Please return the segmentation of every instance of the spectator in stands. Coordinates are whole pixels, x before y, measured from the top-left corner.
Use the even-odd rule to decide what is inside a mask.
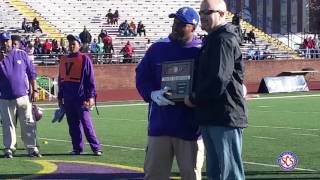
[[[42,46],[41,41],[39,37],[36,37],[34,40],[34,47],[35,49],[34,54],[43,54],[44,53],[43,50],[43,44]]]
[[[144,166],[145,174],[144,180],[166,180],[170,179],[172,165],[174,157],[177,160],[182,180],[201,180],[201,169],[203,164],[204,154],[204,149],[198,126],[194,123],[193,114],[193,110],[182,103],[170,101],[165,95],[167,90],[161,88],[161,65],[167,61],[181,61],[189,59],[196,59],[200,51],[201,41],[193,34],[200,20],[197,12],[193,9],[189,7],[182,7],[174,14],[170,14],[169,17],[174,18],[171,33],[167,38],[155,42],[148,50],[136,69],[136,86],[140,94],[149,105],[148,122],[148,141]]]
[[[254,60],[255,58],[255,51],[251,45],[247,52],[247,60]]]
[[[115,10],[115,11],[113,15],[113,24],[119,25],[118,24],[119,14],[118,10]]]
[[[36,72],[28,57],[27,53],[21,50],[12,47],[11,33],[6,32],[0,33],[0,72],[1,76],[0,78],[1,82],[0,91],[0,111],[2,122],[2,128],[4,151],[4,158],[13,158],[16,148],[15,146],[16,142],[16,132],[17,120],[21,121],[20,122],[22,140],[30,157],[42,157],[37,147],[36,130],[36,122],[32,115],[32,106],[28,94],[29,90],[31,94],[31,100],[34,100],[37,92],[36,77]],[[31,86],[30,87],[26,86],[26,77]]]
[[[97,53],[97,41],[94,37],[94,39],[90,46],[90,52],[93,53]]]
[[[94,65],[95,64],[98,62],[96,62],[98,58],[97,49],[98,51],[97,45],[97,41],[94,37],[94,39],[90,46],[90,53],[92,54],[94,62],[93,60]]]
[[[240,26],[240,17],[238,13],[235,13],[233,17],[232,18],[232,24],[238,26]]]
[[[36,17],[33,19],[32,26],[34,32],[35,32],[39,30],[42,34],[42,30],[40,26],[39,22]]]
[[[151,39],[148,39],[146,44],[145,45],[145,51],[147,51],[152,44],[150,40]]]
[[[28,25],[30,24],[28,23],[26,18],[23,18],[22,27],[22,28],[26,34],[27,33],[34,31],[32,29],[32,26]]]
[[[95,103],[96,91],[94,77],[94,71],[91,59],[87,55],[80,53],[81,40],[78,36],[68,35],[67,37],[69,44],[69,54],[61,57],[59,68],[58,87],[59,87],[58,96],[58,104],[60,108],[64,108],[66,113],[67,121],[69,128],[69,133],[71,137],[72,145],[73,149],[71,153],[73,155],[80,155],[84,150],[84,141],[82,137],[82,130],[84,133],[86,138],[90,145],[92,151],[95,156],[102,156],[101,146],[95,132],[90,111],[93,107]]]
[[[139,35],[140,37],[143,32],[144,36],[146,36],[146,32],[144,24],[143,25],[142,21],[139,21],[138,23],[137,32]]]
[[[127,36],[131,35],[130,34],[129,27],[129,25],[126,19],[124,22],[119,25],[119,31],[120,35]]]
[[[107,24],[114,24],[113,19],[113,15],[111,11],[111,9],[109,9],[107,15],[106,13],[107,20]]]
[[[120,50],[120,53],[124,54],[123,55],[123,63],[132,63],[133,58],[134,48],[131,44],[130,41],[127,41],[126,45]]]
[[[104,52],[106,56],[107,60],[106,59],[106,63],[110,63],[112,59],[112,55],[114,54],[114,49],[112,41],[112,37],[108,35],[104,38]]]
[[[256,51],[255,50],[254,58],[255,56],[254,60],[263,60],[264,59],[263,56],[264,54],[263,50],[258,47]]]
[[[64,54],[68,53],[67,52],[66,44],[64,38],[61,37],[60,40],[61,53]]]
[[[243,39],[241,27],[240,22],[240,17],[238,13],[235,13],[233,17],[232,18],[232,23],[235,27],[236,35],[237,33],[240,39],[241,39],[241,43],[240,44],[244,43],[243,42]]]
[[[95,63],[103,63],[103,59],[104,47],[104,42],[103,44],[102,40],[98,39],[97,47],[97,51],[98,55],[97,60],[96,59]]]
[[[106,36],[107,32],[106,30],[102,29],[101,28],[100,34],[98,36],[98,42],[99,40],[103,41],[103,38]]]
[[[311,49],[312,45],[310,41],[310,39],[311,37],[308,38],[308,37],[304,39],[303,48],[304,48],[305,58],[311,58]]]
[[[198,62],[195,66],[195,78],[193,87],[193,91],[190,96],[185,98],[185,103],[190,107],[195,107],[194,122],[200,125],[202,137],[206,148],[207,179],[212,180],[245,180],[244,168],[242,158],[242,144],[243,128],[248,127],[247,114],[247,108],[243,90],[244,72],[244,64],[241,50],[239,46],[239,41],[232,25],[227,23],[227,10],[225,0],[202,0],[200,8],[200,13],[202,29],[206,31],[208,35],[204,43],[200,52]]]
[[[44,44],[43,45],[43,53],[46,54],[51,54],[52,48],[52,43],[48,40],[50,39],[46,39]]]
[[[136,36],[136,31],[137,27],[133,20],[132,20],[129,25],[129,29],[134,36]]]
[[[248,35],[246,29],[243,29],[242,34],[243,41],[241,42],[246,43],[248,42]]]
[[[90,49],[89,48],[89,44],[91,43],[92,39],[92,37],[90,33],[87,29],[85,25],[83,30],[79,35],[79,36],[82,42],[81,52],[86,53],[88,53]]]
[[[58,54],[60,53],[60,49],[61,49],[57,40],[55,39],[53,39],[52,42],[52,52]]]
[[[263,59],[273,59],[274,58],[273,54],[269,48],[269,45],[266,45],[264,50],[263,51]]]
[[[252,44],[256,44],[256,39],[255,34],[253,29],[247,34],[248,38],[248,41],[254,43]]]
[[[103,37],[103,42],[105,46],[108,45],[112,44],[112,37],[107,33],[109,32],[104,32],[106,33],[104,39]]]

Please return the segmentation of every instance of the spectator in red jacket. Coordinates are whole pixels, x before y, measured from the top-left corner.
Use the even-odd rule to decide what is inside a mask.
[[[106,34],[104,38],[103,37],[104,50],[104,54],[105,52],[107,59],[108,57],[107,63],[111,62],[112,55],[114,52],[114,50],[112,42],[112,38],[106,31]]]
[[[125,46],[121,49],[120,53],[124,54],[123,55],[123,63],[132,63],[132,57],[134,52],[134,48],[131,44],[130,41],[128,41]]]
[[[50,39],[46,39],[45,43],[43,45],[43,50],[44,54],[50,54],[52,49],[52,43],[48,40]]]

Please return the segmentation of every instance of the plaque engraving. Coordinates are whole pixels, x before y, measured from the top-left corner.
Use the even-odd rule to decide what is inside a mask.
[[[171,100],[176,102],[185,100],[184,99],[184,97],[190,93],[192,89],[193,73],[193,66],[194,60],[190,59],[186,60],[176,61],[172,61],[164,62],[162,65],[162,69],[161,88],[164,89],[168,89],[168,93],[165,94],[166,97]]]

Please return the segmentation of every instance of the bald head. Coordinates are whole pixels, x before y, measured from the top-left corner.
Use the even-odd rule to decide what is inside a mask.
[[[202,29],[208,32],[212,31],[214,29],[219,26],[223,25],[226,23],[225,14],[227,10],[225,1],[223,0],[203,0],[200,7],[200,13]]]
[[[210,7],[215,10],[219,10],[223,12],[226,12],[227,11],[226,4],[224,0],[205,0],[201,3],[207,3],[209,6]]]

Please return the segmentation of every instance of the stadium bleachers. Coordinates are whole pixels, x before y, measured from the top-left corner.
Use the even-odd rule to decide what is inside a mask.
[[[99,33],[103,28],[112,36],[116,55],[127,41],[131,41],[135,48],[137,57],[142,57],[144,53],[144,46],[148,37],[153,42],[160,38],[166,37],[171,31],[172,20],[168,19],[168,14],[175,12],[179,8],[183,6],[191,6],[198,10],[200,5],[201,0],[110,0],[79,0],[57,1],[27,0],[4,0],[4,6],[0,6],[1,13],[5,15],[0,18],[7,18],[7,21],[1,21],[0,27],[4,29],[21,29],[21,23],[24,16],[30,21],[36,16],[44,19],[39,21],[41,26],[44,24],[47,28],[43,36],[57,39],[68,34],[78,34],[82,31],[84,26],[89,30],[93,38],[97,38]],[[119,24],[125,20],[129,22],[133,20],[136,24],[141,20],[146,27],[147,37],[127,37],[119,36],[118,29],[118,25],[109,25],[105,16],[107,13],[108,9],[119,11]],[[246,22],[242,22],[242,27],[249,29],[255,29],[257,37],[257,44],[254,49],[264,49],[267,47],[274,54],[273,58],[292,58],[294,53],[292,49],[288,48],[259,30]],[[253,45],[250,43],[244,43],[242,47],[245,56],[247,50]],[[19,9],[20,4],[25,4],[29,10],[21,13]],[[204,34],[199,27],[196,32],[198,34]],[[230,21],[233,14],[228,13],[228,20]]]

